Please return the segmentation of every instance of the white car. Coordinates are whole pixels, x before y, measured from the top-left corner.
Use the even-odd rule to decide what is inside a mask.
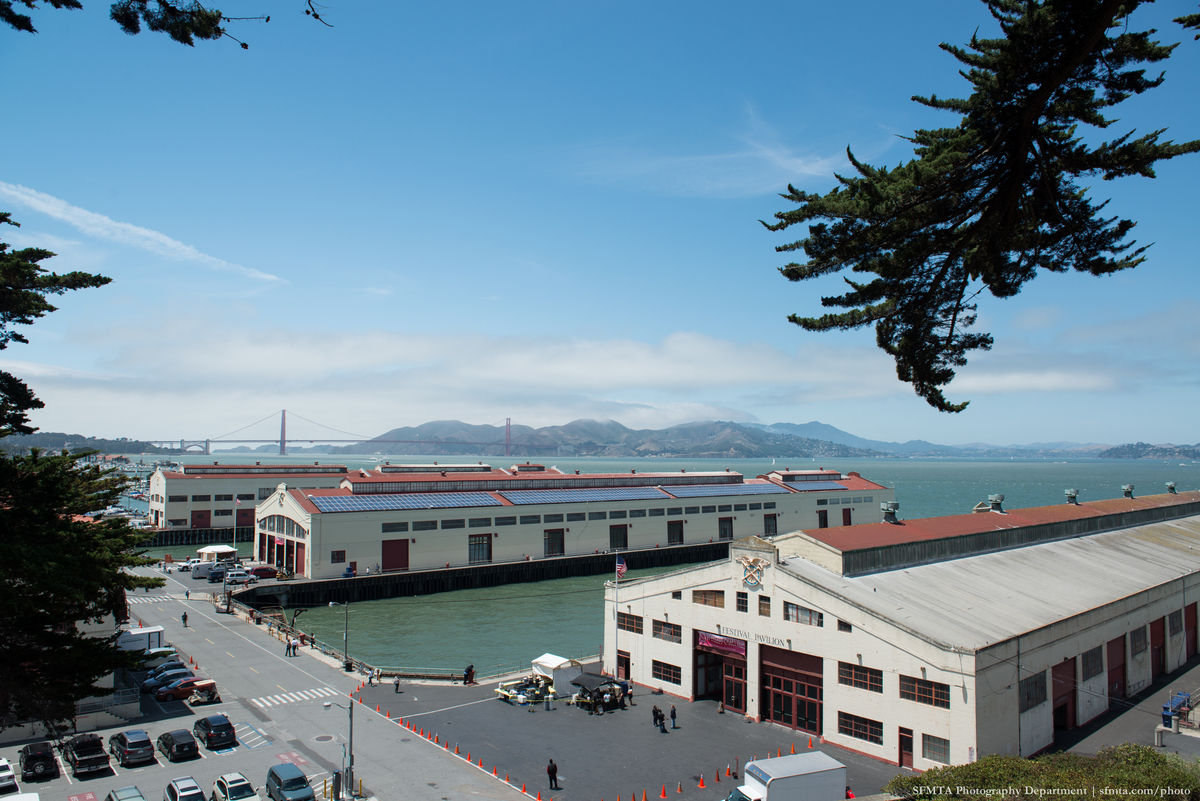
[[[238,584],[246,584],[258,582],[257,576],[251,574],[244,570],[232,570],[225,575],[225,583],[233,585]]]
[[[242,773],[231,773],[220,776],[214,784],[211,796],[212,801],[235,801],[257,797],[257,792],[250,781]]]
[[[7,759],[0,758],[0,790],[4,790],[10,787],[16,788],[16,779],[14,771],[10,763]]]

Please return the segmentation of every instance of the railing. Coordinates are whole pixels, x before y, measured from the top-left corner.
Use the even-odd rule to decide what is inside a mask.
[[[136,688],[126,688],[115,692],[111,695],[92,701],[81,702],[76,704],[76,716],[102,711],[111,711],[110,707],[121,706],[140,702],[140,691]]]

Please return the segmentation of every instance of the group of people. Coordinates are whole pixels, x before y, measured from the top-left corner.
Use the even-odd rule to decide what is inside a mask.
[[[665,722],[667,715],[655,705],[652,710],[653,721],[653,725],[658,728],[662,733],[666,733]],[[676,720],[676,710],[674,705],[671,705],[669,714],[672,724],[671,729],[677,729]]]
[[[298,655],[298,650],[302,643],[300,639],[295,637],[291,637],[286,640],[285,651],[285,656],[294,656]]]
[[[617,708],[626,709],[627,701],[632,704],[632,695],[625,693],[620,685],[607,684],[594,690],[581,688],[575,701],[576,705],[588,709],[589,714],[604,714]]]

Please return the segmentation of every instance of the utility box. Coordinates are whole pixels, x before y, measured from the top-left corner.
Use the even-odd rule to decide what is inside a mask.
[[[743,772],[745,783],[730,793],[726,801],[836,801],[844,798],[847,785],[845,765],[818,750],[805,753],[785,756],[767,760],[753,761],[746,764]]]
[[[160,626],[155,626],[131,629],[123,632],[117,638],[118,647],[124,650],[146,651],[163,647],[166,643],[162,639],[164,629]]]

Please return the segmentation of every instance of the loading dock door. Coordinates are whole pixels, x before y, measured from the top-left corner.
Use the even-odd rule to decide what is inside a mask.
[[[407,570],[409,566],[409,539],[403,539],[382,541],[381,567],[384,572],[390,571]]]
[[[1150,637],[1152,672],[1152,680],[1159,675],[1166,672],[1165,647],[1165,618],[1160,618],[1150,623]]]
[[[1197,653],[1197,605],[1194,603],[1185,607],[1185,628],[1186,658],[1189,658]]]
[[[1108,642],[1107,647],[1108,679],[1108,701],[1110,708],[1114,699],[1124,698],[1126,694],[1125,653],[1125,636],[1123,635]]]
[[[1052,682],[1054,726],[1055,730],[1075,728],[1076,723],[1076,706],[1075,657],[1064,661],[1052,667]]]

